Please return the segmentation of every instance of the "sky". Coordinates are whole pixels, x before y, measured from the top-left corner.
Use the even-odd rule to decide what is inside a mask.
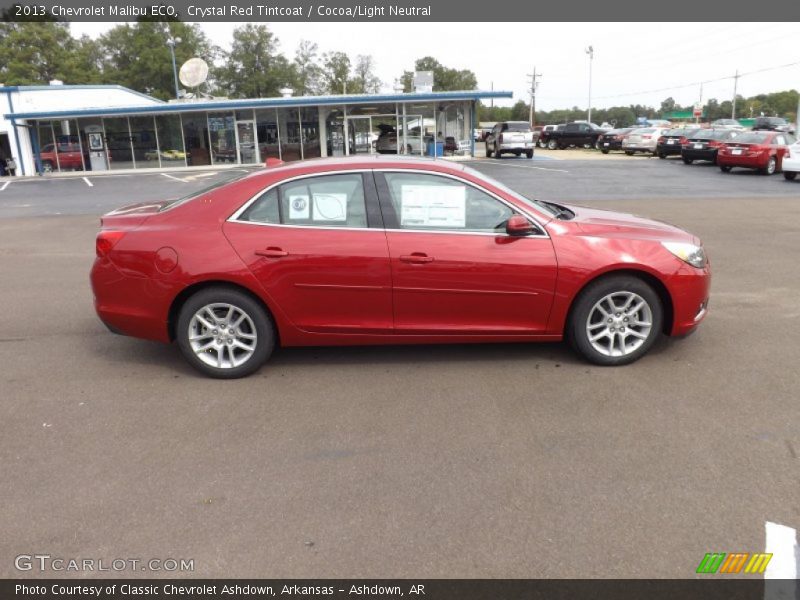
[[[534,68],[541,74],[536,100],[537,111],[576,107],[585,109],[589,103],[589,58],[585,48],[593,46],[591,97],[593,108],[633,104],[657,106],[670,95],[681,106],[712,98],[722,101],[733,98],[735,72],[739,70],[737,93],[743,96],[800,88],[800,23],[376,23],[267,23],[280,41],[280,50],[290,59],[301,39],[317,42],[320,51],[344,51],[353,58],[360,53],[373,55],[377,72],[387,92],[404,70],[413,70],[414,60],[430,54],[447,67],[472,70],[478,78],[479,89],[512,90],[514,99],[494,101],[496,105],[510,105],[520,99],[529,101],[530,75]],[[199,24],[214,44],[228,49],[234,28],[242,23],[203,23]],[[72,23],[72,34],[97,37],[115,23]]]

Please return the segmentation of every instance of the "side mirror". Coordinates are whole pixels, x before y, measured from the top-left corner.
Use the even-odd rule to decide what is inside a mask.
[[[506,231],[508,235],[515,236],[526,236],[535,233],[535,228],[528,220],[528,219],[521,215],[513,215],[508,220],[506,224]]]

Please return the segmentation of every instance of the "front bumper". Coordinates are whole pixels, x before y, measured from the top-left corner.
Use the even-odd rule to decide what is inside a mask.
[[[667,282],[673,305],[673,325],[669,335],[676,336],[688,335],[707,317],[711,282],[711,274],[709,265],[702,269],[697,269],[687,264],[683,264],[680,268]]]

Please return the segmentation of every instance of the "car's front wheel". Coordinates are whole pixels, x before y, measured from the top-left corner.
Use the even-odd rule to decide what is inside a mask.
[[[777,162],[775,156],[770,156],[767,164],[760,172],[764,175],[771,175],[775,173],[777,169]]]
[[[581,294],[573,308],[568,326],[567,338],[576,350],[588,360],[596,364],[610,366],[629,364],[641,358],[655,342],[662,327],[663,311],[659,297],[650,285],[635,277],[623,275],[601,279],[589,285]]]
[[[797,175],[797,172],[795,172],[785,171],[783,174],[785,179],[790,181],[795,179]]]
[[[177,342],[184,356],[191,365],[202,373],[215,378],[229,379],[247,376],[257,370],[269,357],[274,347],[276,335],[274,325],[262,306],[250,296],[238,290],[222,287],[203,289],[189,298],[180,310],[176,331]]]
[[[559,146],[556,140],[552,139],[548,141],[547,146],[548,149],[553,150],[559,149]]]

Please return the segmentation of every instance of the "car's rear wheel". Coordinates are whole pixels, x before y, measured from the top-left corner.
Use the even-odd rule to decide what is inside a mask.
[[[488,142],[486,145],[485,143],[485,155],[487,158],[491,158],[492,156],[492,152],[489,148]]]
[[[661,152],[662,153],[658,153],[659,160],[660,159],[666,159],[667,155],[665,153]]]
[[[600,151],[604,154],[609,154],[610,151],[608,149],[604,149]]]
[[[548,141],[547,146],[548,149],[553,150],[559,149],[559,146],[556,140],[552,139]]]
[[[684,164],[689,165],[690,165],[693,163],[693,159],[692,159],[684,157],[682,159]]]
[[[548,146],[547,142],[544,140],[539,140],[538,142],[538,146],[543,149],[547,148]]]
[[[732,167],[731,166],[723,165],[720,167],[721,172],[726,173],[730,173],[732,169]]]
[[[775,173],[777,168],[777,162],[775,156],[770,156],[766,167],[760,170],[761,173],[765,175],[771,175]]]
[[[586,142],[583,144],[583,148],[586,149],[591,149],[593,146],[594,145],[590,142]]]
[[[797,175],[797,172],[791,172],[787,171],[783,173],[785,179],[790,181],[795,179]]]
[[[634,155],[634,151],[625,151],[625,154],[629,156],[633,156]]]
[[[189,298],[181,308],[176,329],[177,342],[184,356],[191,365],[202,373],[215,378],[231,379],[246,376],[257,370],[269,357],[274,347],[276,335],[274,325],[262,306],[250,296],[237,290],[223,287],[216,287],[202,290]]]
[[[576,350],[588,360],[596,364],[611,366],[628,364],[641,358],[655,342],[662,327],[663,311],[659,297],[650,285],[638,278],[626,275],[619,275],[601,279],[589,285],[581,294],[573,308],[568,326],[568,339]]]
[[[532,149],[525,152],[528,159],[532,159],[534,155],[534,151]]]

